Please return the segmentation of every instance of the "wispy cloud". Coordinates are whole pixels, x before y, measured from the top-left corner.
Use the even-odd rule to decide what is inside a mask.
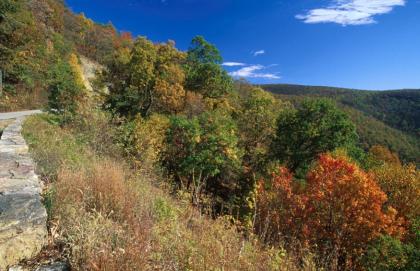
[[[374,16],[388,13],[392,11],[395,6],[405,6],[405,0],[332,0],[332,3],[328,6],[324,8],[312,9],[305,14],[297,15],[296,18],[302,20],[306,23],[314,24],[317,23],[335,23],[343,25],[362,25],[376,23]]]
[[[241,78],[254,78],[275,79],[279,79],[282,78],[275,73],[272,73],[258,72],[268,68],[262,65],[249,65],[251,66],[244,67],[236,71],[231,72],[229,73],[232,77]]]
[[[232,67],[239,66],[243,66],[247,65],[245,63],[235,62],[225,62],[221,65],[223,66]]]
[[[259,50],[251,53],[254,54],[252,55],[256,56],[265,54],[265,50]]]

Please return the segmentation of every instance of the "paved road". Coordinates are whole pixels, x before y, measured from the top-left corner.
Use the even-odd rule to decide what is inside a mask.
[[[26,111],[22,111],[14,112],[1,113],[0,111],[0,120],[12,119],[24,116],[26,116],[40,113],[43,111],[39,110],[30,110]]]

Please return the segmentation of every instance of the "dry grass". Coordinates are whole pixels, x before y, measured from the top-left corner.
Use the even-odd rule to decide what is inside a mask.
[[[126,175],[124,169],[120,164],[106,160],[93,163],[92,167],[77,172],[73,170],[61,169],[55,186],[55,195],[52,219],[60,223],[60,236],[68,244],[70,259],[73,268],[77,270],[300,270],[292,259],[288,258],[284,251],[272,249],[263,249],[256,239],[250,238],[246,240],[226,218],[213,220],[201,215],[195,209],[184,203],[175,202],[161,190],[144,180]]]
[[[159,176],[129,169],[124,162],[96,155],[89,145],[78,141],[74,129],[68,131],[50,123],[49,118],[41,115],[29,118],[24,128],[26,137],[30,143],[32,152],[43,174],[52,180],[46,201],[50,216],[50,232],[55,248],[64,243],[63,256],[67,258],[73,270],[313,270],[310,260],[306,266],[280,249],[263,248],[254,237],[244,237],[231,222],[230,218],[211,219],[201,214],[191,206],[188,200],[174,199],[163,189],[157,186]]]
[[[130,189],[130,184],[126,180],[123,168],[114,162],[105,160],[93,163],[92,167],[78,171],[64,168],[59,172],[57,181],[54,186],[55,191],[53,209],[53,218],[60,226],[60,236],[64,238],[69,247],[70,259],[73,268],[79,270],[141,270],[147,263],[147,249],[150,243],[151,217],[147,212],[138,212],[136,200],[138,196],[134,190]]]
[[[22,89],[13,95],[8,95],[4,92],[0,99],[0,112],[6,112],[10,111],[10,112],[14,111],[32,109],[39,109],[43,107],[47,104],[47,97],[48,93],[44,90],[46,89],[36,86],[30,90]]]

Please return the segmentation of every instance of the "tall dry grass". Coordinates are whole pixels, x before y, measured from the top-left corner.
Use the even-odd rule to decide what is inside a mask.
[[[73,270],[270,270],[314,270],[309,259],[307,264],[301,262],[281,249],[263,247],[254,236],[245,237],[228,218],[220,218],[215,220],[203,215],[190,205],[189,200],[181,200],[185,197],[175,198],[157,184],[165,182],[156,174],[145,174],[144,171],[134,170],[126,165],[124,161],[108,157],[101,151],[96,153],[91,141],[82,140],[81,130],[72,128],[60,128],[49,116],[42,115],[29,118],[24,127],[24,133],[42,175],[47,177],[51,183],[45,197],[50,216],[50,228],[52,243],[63,244],[62,257],[67,258]]]
[[[72,266],[75,270],[298,270],[293,262],[282,251],[261,248],[256,239],[247,240],[225,219],[212,220],[204,216],[188,205],[177,205],[173,200],[144,180],[135,179],[131,180],[123,166],[118,163],[107,160],[101,160],[93,163],[91,167],[76,171],[64,168],[60,170],[54,188],[53,219],[59,227],[57,238],[66,243],[68,248],[67,252]]]
[[[138,196],[136,191],[132,189],[126,178],[123,167],[115,162],[105,160],[95,162],[88,168],[84,168],[79,171],[64,168],[59,171],[57,181],[54,185],[55,191],[53,209],[53,218],[60,226],[60,235],[68,245],[71,265],[75,270],[142,270],[147,264],[149,256],[147,252],[150,245],[152,218],[149,212],[138,207],[136,200]]]

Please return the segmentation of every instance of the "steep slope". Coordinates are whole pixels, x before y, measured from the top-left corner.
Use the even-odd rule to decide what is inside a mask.
[[[40,108],[46,104],[52,82],[62,75],[63,65],[67,65],[72,54],[81,55],[103,64],[113,54],[114,50],[130,39],[130,34],[121,34],[110,24],[98,24],[87,18],[82,14],[75,14],[65,6],[64,1],[58,0],[2,0],[0,6],[0,68],[3,74],[4,89],[0,96],[0,111],[11,111],[22,109]]]

